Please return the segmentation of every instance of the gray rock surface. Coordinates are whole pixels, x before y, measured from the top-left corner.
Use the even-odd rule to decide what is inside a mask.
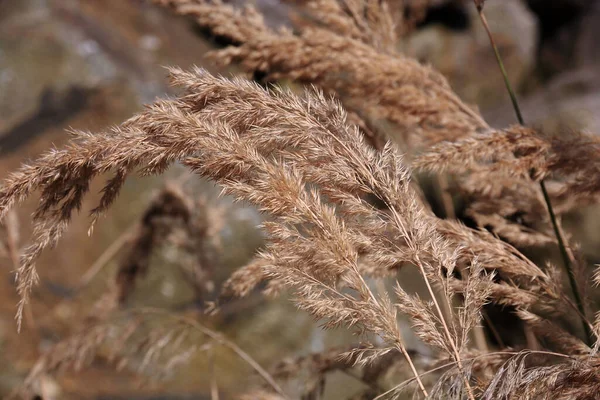
[[[429,25],[408,38],[405,51],[422,61],[431,64],[447,76],[454,90],[466,101],[477,105],[483,109],[493,108],[508,100],[502,79],[486,33],[477,15],[475,8],[466,5],[470,18],[470,28],[463,31],[454,31],[439,25]],[[534,16],[520,0],[504,0],[486,2],[485,13],[491,29],[512,79],[517,88],[524,84],[531,75],[535,62],[536,47],[538,30],[537,21]]]
[[[538,126],[550,133],[558,133],[562,131],[585,130],[593,132],[600,132],[600,86],[600,74],[596,68],[592,67],[585,69],[570,71],[558,76],[544,87],[528,96],[520,97],[519,102],[528,124]],[[486,119],[493,125],[499,127],[506,126],[515,122],[514,112],[510,103],[499,108],[485,113]]]

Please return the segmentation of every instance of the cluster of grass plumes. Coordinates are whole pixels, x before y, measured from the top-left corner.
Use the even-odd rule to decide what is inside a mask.
[[[259,14],[250,6],[241,11],[217,1],[199,0],[159,0],[159,4],[171,7],[177,13],[193,17],[200,26],[215,35],[229,40],[232,44],[211,54],[219,65],[237,65],[251,76],[259,76],[263,82],[289,80],[315,85],[338,98],[351,114],[351,121],[360,126],[368,142],[380,150],[389,138],[413,155],[415,149],[426,149],[437,143],[442,143],[436,150],[421,157],[419,166],[440,171],[446,164],[442,158],[454,154],[457,167],[470,150],[475,158],[474,141],[491,153],[495,147],[508,149],[510,141],[520,143],[516,156],[507,157],[482,171],[476,170],[457,184],[471,205],[467,213],[480,227],[489,226],[497,234],[516,245],[542,245],[553,241],[548,221],[545,226],[532,226],[545,206],[538,189],[528,180],[515,189],[516,183],[501,182],[499,176],[479,176],[501,170],[503,165],[511,172],[510,177],[535,175],[538,180],[547,175],[549,170],[537,170],[530,162],[546,162],[536,158],[550,145],[556,154],[564,155],[561,163],[555,157],[546,161],[564,172],[569,168],[570,183],[560,181],[549,184],[550,195],[559,212],[564,212],[595,201],[595,184],[584,177],[596,171],[593,163],[566,166],[565,160],[592,160],[598,157],[594,139],[588,136],[566,140],[535,140],[531,130],[517,127],[498,131],[491,128],[477,112],[462,102],[452,90],[444,77],[436,71],[396,52],[389,38],[398,36],[394,26],[401,26],[407,22],[402,7],[391,7],[397,12],[391,12],[385,2],[348,0],[307,0],[295,3],[302,22],[293,30],[285,28],[277,30],[267,26]],[[404,4],[411,9],[419,6],[418,1]],[[465,147],[469,142],[471,147],[464,152],[451,146]],[[515,223],[513,215],[523,216],[524,221]],[[481,203],[497,205],[493,212]],[[528,154],[531,146],[537,148],[536,154]],[[503,191],[502,196],[492,195],[491,191]],[[524,205],[515,210],[515,203]]]
[[[555,243],[544,209],[546,201],[534,184],[544,179],[560,214],[578,205],[596,201],[598,188],[598,140],[584,133],[569,139],[549,138],[521,126],[496,131],[454,94],[441,74],[393,52],[394,15],[383,1],[299,1],[298,31],[270,29],[252,7],[241,11],[218,2],[183,0],[160,0],[180,13],[193,16],[201,26],[231,41],[232,45],[213,54],[222,64],[238,63],[247,72],[262,74],[266,80],[290,79],[319,86],[299,95],[283,89],[266,89],[245,79],[215,77],[203,70],[170,70],[171,81],[184,92],[177,98],[157,101],[119,127],[97,134],[75,132],[73,141],[63,150],[53,150],[9,177],[0,191],[0,218],[36,191],[42,192],[34,218],[34,243],[26,249],[16,278],[21,299],[17,316],[18,325],[37,277],[35,261],[43,249],[54,245],[64,232],[95,177],[111,173],[98,206],[91,211],[92,224],[111,206],[129,174],[157,175],[176,162],[219,184],[227,195],[252,204],[271,217],[263,224],[269,240],[251,263],[235,272],[225,287],[228,293],[244,297],[264,281],[268,293],[290,291],[297,306],[322,321],[325,328],[344,327],[362,336],[366,343],[350,351],[342,361],[328,352],[281,365],[271,375],[254,365],[268,385],[248,398],[287,398],[274,379],[285,380],[309,368],[305,397],[319,398],[328,371],[363,367],[371,398],[396,398],[409,386],[420,396],[435,398],[542,398],[555,394],[579,399],[598,390],[598,357],[600,318],[593,324],[567,294],[553,265],[538,266],[516,249]],[[145,214],[143,222],[117,278],[120,303],[125,300],[140,272],[146,270],[151,252],[178,228],[188,237],[205,238],[206,225],[193,219],[196,207],[177,191],[165,190]],[[437,218],[418,191],[407,162],[380,131],[380,119],[391,122],[413,150],[416,143],[421,149],[414,166],[432,171],[452,173],[468,203],[468,213],[479,226],[493,231],[469,228],[459,221]],[[489,302],[512,311],[527,328],[529,349],[507,348],[498,334],[493,343],[480,330],[482,312]],[[394,293],[376,289],[375,281],[392,277],[405,265],[421,278],[426,292],[420,298],[396,282]],[[103,343],[114,323],[104,322],[76,337],[71,349],[86,348],[85,359]],[[399,326],[398,313],[406,316],[419,339],[431,348],[433,354],[426,363],[421,354],[409,348]],[[410,373],[394,388],[382,388],[377,382],[390,360],[402,362]],[[39,369],[49,371],[79,362],[60,346]],[[594,334],[593,340],[581,340],[578,326],[569,317],[575,313]],[[567,249],[573,265],[585,272],[585,264],[571,247]],[[145,338],[143,344],[165,343],[165,336]],[[485,322],[490,332],[494,332],[494,320]],[[590,284],[580,279],[579,289]]]
[[[372,133],[368,140],[377,147],[382,147],[388,138],[386,132],[392,134],[395,141],[412,148],[448,139],[455,139],[488,127],[479,114],[463,103],[451,89],[445,78],[436,71],[400,54],[395,53],[389,46],[389,38],[395,36],[394,22],[386,6],[379,6],[380,1],[304,1],[305,8],[323,10],[327,7],[338,10],[332,14],[321,12],[314,18],[324,23],[300,24],[298,34],[287,28],[277,30],[267,27],[252,6],[240,11],[219,2],[190,0],[160,0],[156,2],[172,7],[177,13],[192,16],[201,27],[232,42],[231,46],[212,53],[213,58],[221,65],[237,64],[250,75],[257,74],[266,82],[284,79],[316,85],[328,93],[337,95],[347,110],[352,112]],[[339,23],[327,22],[334,17]],[[394,129],[384,129],[391,124]]]
[[[596,135],[581,133],[574,133],[565,138],[547,136],[535,130],[518,126],[514,126],[505,130],[494,131],[450,142],[444,142],[429,149],[427,153],[420,156],[417,165],[436,172],[447,171],[457,174],[470,173],[482,173],[538,181],[549,177],[558,178],[563,183],[562,194],[595,196],[598,191],[598,182],[588,177],[598,175],[599,168],[600,140]]]
[[[108,181],[100,206],[91,211],[94,219],[112,202],[126,176],[137,171],[143,174],[160,173],[175,160],[221,184],[226,193],[254,204],[273,218],[264,225],[269,237],[269,243],[259,256],[259,268],[253,267],[251,273],[294,291],[297,305],[325,322],[325,327],[345,326],[358,328],[359,334],[368,332],[383,339],[384,344],[355,357],[368,363],[392,351],[399,351],[411,366],[422,393],[427,393],[397,325],[397,310],[409,317],[418,336],[456,366],[458,381],[470,398],[475,396],[470,370],[463,360],[469,344],[469,332],[478,324],[481,307],[489,300],[509,305],[521,293],[561,302],[554,279],[509,246],[490,235],[468,229],[455,222],[438,220],[423,204],[410,183],[410,172],[391,144],[379,153],[366,144],[357,127],[348,124],[341,105],[311,90],[301,97],[285,91],[267,91],[245,80],[216,78],[201,69],[188,72],[172,69],[172,81],[186,89],[181,98],[159,101],[111,132],[79,136],[67,149],[51,152],[11,176],[1,191],[2,211],[39,189],[43,194],[35,215],[37,239],[25,256],[18,277],[23,303],[35,281],[34,259],[42,249],[58,240],[57,222],[65,229],[71,214],[76,210],[90,180],[99,173],[113,172],[116,176]],[[428,289],[430,302],[408,294],[397,285],[394,302],[386,295],[374,293],[363,275],[380,276],[408,263],[416,266]],[[456,293],[462,295],[463,305],[454,311],[451,302]],[[533,310],[533,304],[516,301],[514,306]],[[377,209],[368,199],[376,198],[386,207]],[[167,209],[185,210],[182,200],[169,197],[180,206]],[[512,297],[503,294],[501,288],[512,291]],[[492,282],[495,273],[504,283]],[[436,289],[442,292],[441,303],[436,296]]]
[[[416,158],[415,167],[439,173],[448,172],[457,177],[463,195],[468,203],[466,215],[474,219],[479,226],[493,227],[494,232],[512,244],[524,247],[543,246],[556,240],[549,225],[543,197],[536,184],[542,180],[549,181],[549,196],[554,204],[557,216],[582,206],[598,203],[598,181],[590,178],[598,175],[599,140],[596,135],[575,132],[567,137],[550,136],[529,128],[515,126],[504,130],[491,131],[451,142],[445,142],[435,145]]]

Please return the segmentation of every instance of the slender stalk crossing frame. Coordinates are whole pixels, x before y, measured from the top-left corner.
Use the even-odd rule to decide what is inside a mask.
[[[556,236],[562,259],[565,268],[569,279],[570,284],[581,319],[586,338],[586,342],[589,346],[593,341],[592,332],[586,320],[586,316],[584,304],[582,296],[577,284],[573,267],[567,250],[565,241],[559,227],[557,219],[544,180],[540,180],[540,186],[548,211],[555,235]],[[492,47],[506,87],[508,92],[519,124],[525,126],[524,119],[518,102],[509,79],[500,54],[483,11],[483,1],[473,0],[477,9],[479,17],[489,38],[490,43]]]

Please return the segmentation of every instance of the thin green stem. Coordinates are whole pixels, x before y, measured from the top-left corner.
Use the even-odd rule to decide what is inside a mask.
[[[506,88],[508,92],[518,121],[521,125],[525,125],[523,117],[515,94],[510,83],[507,72],[505,68],[498,48],[496,44],[490,29],[486,18],[483,12],[482,8],[478,7],[478,11],[480,19],[483,25],[488,36],[492,47],[505,84]]]
[[[569,254],[568,254],[564,238],[559,227],[558,223],[544,180],[540,180],[540,185],[550,218],[557,240],[563,263],[567,273],[572,291],[574,295],[576,304],[579,311],[587,342],[589,344],[593,343],[591,329],[586,321],[584,304],[582,296],[577,284],[574,271]],[[490,43],[492,47],[506,87],[508,92],[519,124],[525,125],[524,119],[517,99],[510,82],[500,54],[483,11],[483,7],[482,2],[475,1],[479,16],[489,38]]]
[[[548,210],[554,231],[556,236],[563,261],[575,299],[576,304],[579,312],[588,344],[593,343],[592,332],[589,325],[586,321],[586,317],[583,298],[580,293],[577,283],[574,270],[571,264],[571,259],[567,251],[567,249],[555,215],[549,195],[546,188],[545,182],[541,179],[540,184],[544,198],[548,208]]]

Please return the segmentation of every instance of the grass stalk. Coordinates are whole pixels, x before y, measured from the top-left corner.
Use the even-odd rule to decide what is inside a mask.
[[[582,296],[577,284],[574,271],[571,260],[568,254],[565,241],[559,227],[557,219],[544,180],[540,180],[540,186],[547,208],[560,251],[563,263],[567,273],[572,291],[574,295],[576,304],[580,314],[582,323],[586,337],[586,341],[589,345],[593,342],[591,329],[586,321],[584,304]],[[483,2],[475,0],[476,5],[479,17],[489,38],[490,43],[493,50],[507,90],[508,92],[519,124],[525,125],[524,119],[517,99],[509,79],[500,54],[483,11]]]
[[[452,334],[451,333],[441,308],[436,298],[433,288],[430,283],[427,274],[423,265],[417,257],[417,264],[423,278],[432,301],[436,310],[448,343],[454,354],[458,369],[463,377],[468,398],[471,400],[475,400],[474,394],[470,384],[469,379],[465,372],[461,359],[461,357]]]
[[[447,219],[456,219],[456,212],[454,206],[452,197],[449,191],[448,175],[440,174],[442,175],[436,175],[435,180],[435,188],[439,191],[439,195],[444,211],[444,217]],[[478,325],[472,329],[472,334],[476,347],[483,352],[489,351],[486,336],[483,327]],[[449,304],[446,302],[442,302],[442,312],[449,318],[451,318],[452,312],[451,308],[455,304]],[[441,292],[439,296],[444,296]]]

